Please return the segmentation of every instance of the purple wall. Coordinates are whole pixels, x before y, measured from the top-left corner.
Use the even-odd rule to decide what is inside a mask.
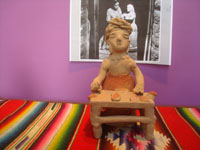
[[[88,102],[87,97],[90,92],[90,83],[97,74],[99,69],[100,63],[69,63],[69,0],[9,0],[1,0],[0,3],[0,98],[13,98],[33,100],[48,100],[72,102]],[[198,66],[200,63],[200,34],[199,30],[200,26],[200,0],[174,0],[173,17],[172,59],[172,66],[146,65],[139,65],[145,77],[145,87],[146,91],[153,90],[157,91],[159,95],[156,100],[156,105],[187,105],[200,106],[200,78],[200,70]]]

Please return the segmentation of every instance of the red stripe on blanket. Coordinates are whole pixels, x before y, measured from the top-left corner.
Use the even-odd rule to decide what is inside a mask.
[[[179,142],[183,150],[185,149],[189,150],[200,149],[200,145],[198,145],[196,144],[200,142],[199,136],[198,138],[197,136],[186,122],[180,117],[175,108],[169,107],[157,107],[161,113],[166,123],[172,132],[173,134]]]
[[[26,101],[18,100],[9,100],[5,102],[0,108],[1,108],[0,111],[0,121],[4,120],[6,116],[7,117],[10,116],[12,113],[16,111],[17,108],[18,110],[20,106],[21,107],[25,102]]]
[[[90,106],[88,105],[85,115],[82,121],[81,125],[77,134],[74,140],[70,149],[73,150],[88,150],[92,149],[90,150],[96,149],[98,142],[98,140],[94,138],[92,130],[92,127],[90,121]]]
[[[0,112],[0,121],[5,119],[5,117],[7,117],[12,114],[12,113],[16,111],[17,108],[18,110],[20,106],[21,107],[25,102],[26,101],[16,100],[10,100],[6,101],[1,107]],[[14,104],[16,105],[13,105]]]
[[[3,120],[1,121],[0,128],[4,127],[5,126],[11,122],[18,116],[22,113],[23,113],[23,111],[30,107],[33,102],[34,104],[34,101],[25,101],[25,104],[24,105],[20,107],[16,110],[15,111],[14,113],[10,114],[10,116],[8,116]]]

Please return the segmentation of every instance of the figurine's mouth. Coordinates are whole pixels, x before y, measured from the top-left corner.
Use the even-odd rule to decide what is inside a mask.
[[[121,45],[122,43],[121,42],[117,42],[117,45]]]

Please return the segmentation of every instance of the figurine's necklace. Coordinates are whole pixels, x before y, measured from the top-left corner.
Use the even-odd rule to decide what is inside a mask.
[[[127,59],[130,57],[126,54],[121,54],[123,55],[110,55],[109,58],[113,61],[118,60],[116,61]]]

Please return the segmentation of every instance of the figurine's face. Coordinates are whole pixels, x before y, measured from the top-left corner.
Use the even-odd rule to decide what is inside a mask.
[[[112,52],[116,52],[118,53],[123,52],[128,50],[130,41],[129,38],[129,33],[125,30],[117,28],[117,29],[112,30],[109,36],[108,42],[109,48]]]

